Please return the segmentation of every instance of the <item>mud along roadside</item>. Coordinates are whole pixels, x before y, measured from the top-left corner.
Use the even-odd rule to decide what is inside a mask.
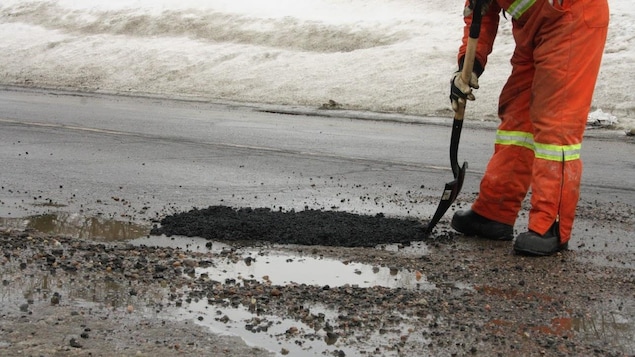
[[[105,244],[29,231],[3,229],[0,233],[0,275],[2,282],[0,332],[0,353],[4,356],[133,356],[267,356],[270,352],[247,346],[236,338],[219,336],[191,321],[170,318],[169,310],[186,308],[197,301],[208,301],[210,313],[196,319],[228,319],[223,310],[234,307],[252,308],[253,316],[238,324],[264,335],[271,324],[265,316],[281,316],[298,322],[283,333],[272,336],[279,343],[278,355],[311,355],[315,340],[332,340],[323,344],[324,354],[336,356],[367,355],[399,356],[430,355],[440,356],[469,355],[629,356],[635,354],[633,335],[635,276],[632,269],[619,267],[620,254],[612,256],[616,264],[601,266],[581,261],[577,255],[593,252],[570,251],[538,261],[514,256],[501,244],[453,237],[428,243],[433,252],[424,256],[404,253],[407,249],[387,250],[317,246],[276,247],[304,255],[335,257],[345,262],[357,261],[412,273],[415,278],[422,273],[434,289],[415,290],[377,287],[363,288],[352,285],[335,287],[300,284],[275,285],[256,280],[218,282],[188,273],[195,267],[213,264],[215,259],[241,259],[234,249],[216,253],[195,253],[172,248],[135,247],[124,243]],[[324,310],[337,311],[325,316]]]

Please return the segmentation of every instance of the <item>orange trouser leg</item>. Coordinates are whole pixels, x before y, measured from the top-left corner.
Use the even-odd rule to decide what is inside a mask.
[[[561,13],[547,4],[543,5],[544,21],[537,21],[524,27],[519,37],[525,36],[523,44],[533,48],[536,71],[532,90],[533,100],[529,110],[534,129],[534,137],[536,152],[531,185],[532,189],[531,208],[529,218],[529,229],[541,234],[545,233],[555,221],[559,221],[561,243],[567,242],[570,238],[578,199],[582,168],[579,152],[606,39],[608,24],[608,5],[606,0],[572,0],[564,2],[565,8]]]
[[[532,58],[522,53],[517,48],[512,58],[512,72],[501,93],[499,100],[499,116],[501,120],[498,130],[494,153],[489,162],[484,176],[480,184],[480,192],[472,207],[475,212],[487,218],[503,223],[514,225],[523,200],[530,185],[534,155],[533,146],[530,141],[528,146],[515,145],[504,139],[507,133],[533,133],[533,128],[529,118],[529,106],[531,99],[531,89],[534,72],[534,68]],[[501,135],[503,140],[498,140]]]
[[[504,223],[513,223],[530,184],[532,189],[529,229],[543,235],[555,222],[559,222],[561,243],[569,241],[579,195],[579,190],[582,168],[579,152],[600,64],[608,27],[608,6],[606,0],[564,0],[564,9],[556,9],[544,1],[539,1],[533,6],[540,6],[522,26],[515,26],[513,31],[517,46],[512,59],[512,73],[501,94],[499,112],[502,121],[499,130],[499,137],[494,154],[481,184],[481,193],[472,208],[478,213]],[[533,160],[527,156],[534,156],[526,142],[504,140],[505,134],[517,132],[533,135],[535,156]]]

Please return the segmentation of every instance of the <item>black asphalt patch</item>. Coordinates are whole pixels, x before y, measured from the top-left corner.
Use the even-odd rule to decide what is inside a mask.
[[[266,208],[234,208],[226,206],[211,206],[204,209],[197,209],[168,216],[161,220],[160,225],[153,228],[151,234],[155,235],[201,237],[209,240],[224,241],[259,241],[283,244],[318,245],[348,247],[373,247],[380,244],[405,243],[423,240],[425,236],[425,225],[415,219],[389,218],[380,213],[373,216],[355,214],[344,212],[313,210],[295,211],[276,211]]]

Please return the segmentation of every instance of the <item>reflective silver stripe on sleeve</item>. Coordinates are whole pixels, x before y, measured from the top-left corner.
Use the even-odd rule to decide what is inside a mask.
[[[521,17],[531,6],[535,4],[536,0],[515,0],[507,10],[508,13],[515,19],[517,19]]]

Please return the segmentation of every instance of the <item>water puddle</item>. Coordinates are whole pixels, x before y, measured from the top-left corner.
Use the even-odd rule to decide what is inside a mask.
[[[123,241],[140,237],[147,235],[151,231],[149,227],[129,222],[125,222],[97,217],[87,217],[83,215],[75,213],[70,213],[61,212],[21,218],[0,218],[0,225],[6,227],[23,229],[30,228],[48,234],[60,235],[89,240],[103,242]]]
[[[435,287],[426,281],[424,277],[415,272],[368,265],[359,263],[348,263],[332,259],[296,256],[282,253],[263,254],[255,252],[246,252],[241,261],[235,262],[228,260],[220,260],[215,268],[197,268],[196,275],[207,274],[210,279],[222,281],[226,279],[253,279],[263,282],[270,282],[275,285],[284,285],[293,283],[322,286],[341,286],[348,285],[360,287],[366,287],[379,286],[391,288],[424,289],[431,289]]]
[[[635,335],[635,322],[632,318],[635,314],[635,301],[631,300],[618,300],[610,301],[611,306],[604,303],[594,308],[595,313],[593,315],[570,319],[570,328],[573,333],[586,340],[613,340],[616,346],[621,346],[622,352],[626,355],[635,355],[635,341],[633,338]]]
[[[375,266],[353,262],[344,262],[340,260],[268,250],[264,251],[246,249],[235,252],[230,258],[221,256],[214,261],[214,267],[196,268],[195,273],[196,278],[205,273],[209,279],[219,281],[249,279],[279,285],[285,285],[290,283],[332,287],[348,285],[359,287],[366,287],[379,286],[391,288],[402,288],[418,290],[426,290],[433,289],[434,285],[428,282],[424,276],[415,271],[403,270],[382,266]],[[129,241],[132,245],[142,245],[164,247],[178,247],[182,249],[202,252],[211,251],[219,253],[232,247],[219,242],[211,242],[198,238],[154,236],[150,236]]]
[[[176,317],[192,320],[216,333],[240,336],[247,344],[267,349],[276,352],[286,351],[285,353],[294,356],[314,356],[337,355],[353,356],[367,354],[372,355],[377,346],[393,346],[398,344],[403,336],[415,329],[408,324],[409,317],[401,316],[407,323],[401,323],[394,326],[388,326],[380,331],[373,332],[367,340],[360,340],[353,336],[345,338],[331,332],[329,326],[336,323],[339,312],[322,305],[315,304],[303,306],[320,321],[315,322],[310,326],[301,321],[293,319],[285,319],[272,315],[260,314],[250,311],[249,307],[245,306],[219,308],[208,304],[205,300],[193,301],[184,308],[176,311]],[[430,343],[418,329],[416,334],[409,335],[409,341],[423,345]],[[388,351],[382,350],[382,356],[400,356],[396,350],[393,355]]]
[[[107,279],[103,281],[93,281],[88,284],[85,282],[90,280],[89,276],[62,272],[61,273],[39,270],[25,270],[17,264],[14,259],[14,263],[5,264],[0,271],[0,281],[2,281],[2,289],[0,289],[0,313],[4,311],[19,309],[26,311],[27,305],[44,302],[48,303],[55,297],[66,302],[71,301],[77,305],[96,304],[113,309],[124,309],[128,306],[143,307],[161,306],[169,292],[168,288],[143,286],[134,286]]]

